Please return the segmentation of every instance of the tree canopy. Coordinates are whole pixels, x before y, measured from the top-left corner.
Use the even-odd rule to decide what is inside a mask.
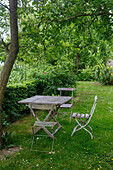
[[[20,48],[19,52],[18,59],[23,60],[30,63],[31,62],[44,59],[47,62],[54,64],[60,60],[61,63],[61,57],[64,61],[67,58],[73,60],[74,63],[76,63],[76,57],[78,52],[81,57],[81,61],[89,61],[89,58],[93,58],[93,61],[96,56],[105,60],[107,59],[107,52],[109,52],[107,46],[110,46],[112,41],[112,34],[113,12],[112,8],[113,4],[111,0],[106,1],[106,0],[97,1],[87,0],[81,1],[83,0],[75,1],[71,0],[67,0],[63,1],[64,0],[38,1],[34,0],[30,1],[27,0],[23,1],[18,1],[19,40],[20,44]],[[2,14],[2,18],[6,18],[7,23],[4,27],[2,22],[2,26],[5,30],[7,32],[9,28],[9,24],[8,23],[9,19],[8,17],[9,7],[4,8],[1,4]],[[5,46],[2,38],[1,42],[3,47],[8,47],[10,44],[10,38]],[[7,12],[7,17],[5,16]]]

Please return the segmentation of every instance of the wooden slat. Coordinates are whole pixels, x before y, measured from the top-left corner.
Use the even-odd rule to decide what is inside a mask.
[[[74,118],[78,117],[76,118],[87,118],[87,119],[91,116],[88,114],[83,114],[77,113],[73,113],[72,117]]]
[[[70,104],[63,104],[59,107],[62,108],[70,108],[74,105]]]
[[[75,91],[75,88],[67,88],[63,87],[65,88],[58,88],[59,91]]]
[[[32,109],[47,110],[56,110],[56,106],[46,105],[41,105],[33,104],[31,105]]]
[[[46,122],[40,121],[36,121],[34,125],[35,126],[43,126],[52,127],[56,125],[58,123],[56,122]]]

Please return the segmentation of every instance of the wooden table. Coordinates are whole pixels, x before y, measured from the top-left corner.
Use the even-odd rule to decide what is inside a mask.
[[[62,104],[66,103],[67,102],[71,99],[72,99],[72,97],[56,96],[45,96],[37,95],[20,101],[17,103],[23,103],[27,105],[30,109],[33,115],[36,119],[35,125],[37,124],[39,126],[36,130],[35,133],[37,133],[42,127],[46,133],[52,138],[54,138],[54,134],[62,127],[59,122],[55,119],[55,115],[57,114],[58,110]],[[39,117],[35,114],[34,109],[48,110],[49,111],[47,116],[46,117],[43,121],[40,121]],[[53,133],[50,133],[48,129],[44,126],[52,126],[53,124],[53,127],[56,123],[58,126],[59,127],[55,129]],[[53,120],[53,122],[50,121]]]

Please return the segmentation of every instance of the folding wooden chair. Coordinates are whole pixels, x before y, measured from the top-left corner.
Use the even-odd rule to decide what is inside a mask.
[[[56,123],[57,122],[47,122],[35,121],[34,125],[32,127],[32,132],[33,138],[31,146],[31,150],[33,151],[37,151],[39,150],[33,150],[33,146],[35,138],[36,136],[37,138],[35,139],[39,139],[41,137],[51,137],[53,140],[51,149],[51,153],[53,151],[54,141],[55,137],[48,131],[46,127],[48,127],[53,128]],[[48,135],[40,135],[35,133],[36,129],[37,131],[37,126],[38,128],[42,128]],[[47,151],[43,150],[45,151],[39,151],[41,152],[49,152]]]
[[[60,91],[60,96],[62,96],[62,92],[71,92],[71,95],[68,95],[72,97],[71,102],[72,103],[62,104],[60,107],[61,109],[68,108],[69,110],[68,114],[70,111],[70,124],[71,122],[72,113],[73,99],[73,93],[75,90],[75,88],[58,88],[58,91]],[[66,113],[68,112],[64,112],[62,113]]]
[[[76,127],[74,128],[72,133],[71,136],[73,136],[73,134],[79,130],[83,129],[88,132],[91,136],[91,139],[93,139],[93,134],[92,136],[93,132],[92,128],[88,125],[91,119],[93,114],[96,107],[97,101],[97,96],[95,96],[95,98],[93,106],[91,110],[90,114],[83,114],[77,113],[73,113],[72,117],[75,119],[78,125],[74,126]],[[91,131],[91,132],[85,128],[87,127],[85,126],[88,126]]]
[[[51,137],[53,140],[52,144],[52,148],[51,151],[53,151],[54,139],[55,138],[54,135],[56,132],[61,126],[52,115],[52,110],[53,110],[55,106],[49,106],[39,105],[31,104],[27,106],[30,108],[30,109],[32,113],[32,114],[36,119],[36,120],[33,126],[32,127],[32,132],[33,138],[31,146],[31,150],[34,151],[36,150],[33,150],[33,146],[35,137]],[[44,120],[45,121],[40,121],[40,120],[36,114],[35,113],[33,109],[36,109],[34,110],[39,109],[47,110],[49,111],[48,114]],[[40,135],[36,133],[41,129],[43,129],[46,133],[48,135]],[[58,125],[58,128],[52,133],[47,129],[49,128],[53,129],[55,125]],[[51,119],[55,120],[53,121],[55,122],[50,122]],[[49,152],[47,151],[40,151],[43,152]],[[46,120],[50,119],[49,122]]]

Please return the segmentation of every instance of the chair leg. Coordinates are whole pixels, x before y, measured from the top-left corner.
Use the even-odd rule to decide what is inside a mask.
[[[54,138],[54,135],[49,132],[47,128],[43,127],[44,131],[52,138]]]
[[[32,142],[31,147],[31,151],[44,152],[50,152],[48,151],[43,151],[33,150],[33,146],[35,135],[34,133]],[[50,150],[51,153],[54,152],[54,139],[56,138],[53,138],[52,146],[51,147],[51,152]],[[46,135],[44,136],[48,137],[50,136]],[[38,136],[42,136],[44,135],[40,135]]]
[[[91,136],[91,139],[93,139],[93,136],[91,132],[85,128],[82,129],[86,130]]]
[[[80,126],[81,125],[76,125],[76,126],[73,131],[71,135],[72,138],[73,134],[81,129],[83,129],[88,132],[91,136],[91,139],[93,139],[93,137],[92,132],[93,132],[92,128],[88,125],[87,125],[91,130],[91,132],[84,127]],[[78,126],[79,126],[81,127],[77,129]]]
[[[91,136],[91,139],[93,139],[93,134],[92,136],[93,130],[92,129],[88,124],[83,126],[79,123],[77,119],[75,119],[78,125],[77,124],[73,131],[71,135],[72,137],[73,135],[73,134],[81,129],[83,129],[88,132]],[[87,129],[84,127],[88,126],[90,128],[91,132]],[[77,129],[77,128],[79,125],[80,127]]]
[[[53,138],[52,147],[51,152],[53,152],[54,140],[56,138]]]
[[[88,125],[87,126],[91,129],[91,133],[93,133],[93,132],[92,128]]]
[[[34,141],[35,135],[33,127],[32,129],[32,133],[33,137],[31,146],[31,150],[32,150]]]
[[[34,135],[33,138],[31,146],[31,150],[32,150],[34,141]]]
[[[54,137],[55,139],[54,134],[52,134],[48,131],[46,127],[43,127],[43,130],[49,135],[36,135],[37,136],[42,136],[51,137],[53,140],[51,149],[51,153],[53,151],[54,141]],[[36,130],[35,131],[36,127],[32,127],[32,133],[33,137],[31,147],[31,151],[36,151],[38,150],[33,150],[33,146],[35,138],[35,137],[36,132],[35,134]],[[50,152],[48,151],[38,151],[41,152]],[[60,128],[62,126],[57,127]]]
[[[57,118],[59,114],[59,109],[56,114],[56,118]]]
[[[72,133],[71,136],[72,138],[73,134],[78,130],[76,130],[79,125],[75,125],[77,126],[74,128]]]
[[[71,122],[72,114],[72,110],[71,108],[70,117],[70,124]]]

